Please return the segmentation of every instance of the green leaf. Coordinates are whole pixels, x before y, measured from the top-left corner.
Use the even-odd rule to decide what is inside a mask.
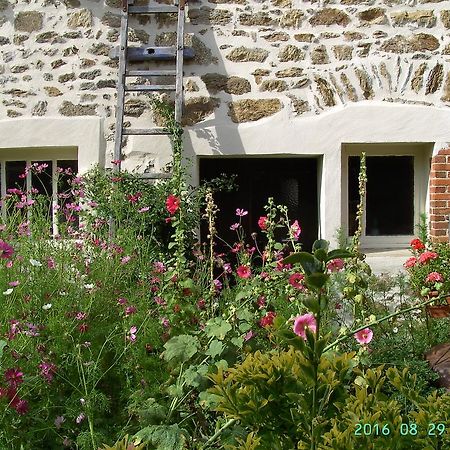
[[[228,364],[226,360],[223,359],[215,363],[216,367],[220,370],[222,370],[224,371],[228,369]]]
[[[326,283],[330,275],[322,273],[315,272],[317,273],[312,273],[312,274],[305,277],[305,281],[308,287],[315,289],[321,289]]]
[[[239,348],[242,348],[244,340],[242,337],[234,337],[236,338],[232,338],[231,341],[232,344]]]
[[[337,249],[330,251],[328,254],[327,261],[329,261],[333,259],[342,258],[342,259],[349,258],[354,256],[354,254],[344,249]]]
[[[7,342],[3,340],[0,340],[0,359],[2,358],[3,354],[4,347],[7,345]]]
[[[241,290],[243,291],[239,291],[236,295],[235,300],[237,302],[249,296],[250,294],[251,293],[247,290]]]
[[[223,340],[225,336],[232,328],[230,324],[225,320],[219,317],[217,317],[208,321],[205,328],[206,335],[209,337],[214,337]]]
[[[323,249],[318,249],[314,252],[314,256],[320,261],[323,262],[327,260],[327,256],[328,256],[327,252]]]
[[[202,380],[206,375],[208,371],[208,366],[204,365],[194,366],[196,365],[192,365],[184,372],[183,376],[186,383],[189,386],[195,387],[195,388],[199,387]]]
[[[205,354],[210,356],[214,358],[222,353],[224,349],[224,347],[223,343],[217,340],[213,340],[210,345],[208,349],[205,353]]]
[[[275,243],[273,247],[274,247],[274,249],[279,251],[283,249],[283,245],[281,243],[277,242],[278,243]]]
[[[302,301],[305,306],[312,312],[316,314],[319,312],[320,308],[319,303],[317,298],[313,296],[311,296],[304,298]]]
[[[176,363],[180,363],[188,361],[191,357],[195,355],[198,350],[200,345],[197,337],[190,335],[180,335],[172,338],[164,344],[165,351],[163,352],[163,356],[165,361],[172,361]]]
[[[322,239],[317,239],[313,244],[312,251],[314,252],[319,249],[321,249],[327,252],[329,247],[329,241]]]
[[[322,267],[322,263],[311,254],[306,252],[297,252],[299,253],[294,253],[283,260],[283,264],[291,264],[300,263],[305,273],[309,275],[315,272],[319,272]]]
[[[177,424],[172,425],[152,425],[144,428],[135,434],[134,438],[138,440],[134,443],[137,444],[144,442],[152,445],[156,447],[156,450],[182,450],[184,446],[185,440],[183,433],[184,430],[181,430]]]

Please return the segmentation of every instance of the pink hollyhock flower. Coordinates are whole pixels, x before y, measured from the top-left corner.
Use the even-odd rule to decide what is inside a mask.
[[[4,241],[0,239],[0,258],[7,259],[11,258],[12,254],[13,256],[14,251],[13,247]]]
[[[272,311],[269,311],[267,314],[260,319],[259,324],[261,327],[265,327],[272,326],[273,324],[274,318],[276,317],[276,313]]]
[[[238,276],[238,277],[246,279],[251,277],[251,270],[248,266],[244,265],[240,265],[237,269],[236,272]]]
[[[230,226],[230,230],[234,231],[239,228],[239,223],[235,223]]]
[[[166,202],[166,208],[168,212],[172,215],[176,213],[176,212],[179,208],[181,202],[179,198],[172,194],[171,194],[167,197]]]
[[[370,328],[366,328],[362,330],[361,330],[354,334],[355,338],[359,344],[366,344],[370,343],[373,337],[373,332]]]
[[[438,258],[438,254],[434,252],[428,251],[424,251],[418,258],[418,262],[422,264],[424,264],[433,259],[434,259]]]
[[[417,262],[417,258],[413,256],[413,257],[408,258],[404,264],[402,265],[406,268],[410,268],[415,266]]]
[[[297,220],[295,220],[291,226],[290,229],[290,231],[294,239],[298,239],[301,233],[301,228]]]
[[[267,220],[268,220],[267,216],[261,216],[258,221],[258,225],[262,231],[267,229]]]
[[[417,238],[416,238],[412,240],[411,240],[410,244],[413,249],[417,251],[425,249],[425,246],[421,240]]]
[[[289,276],[289,284],[295,288],[299,290],[305,290],[305,287],[303,283],[304,278],[305,278],[303,274],[299,273],[295,273]]]
[[[237,208],[236,210],[236,214],[238,217],[242,217],[247,215],[248,214],[248,210],[247,212],[246,210]]]
[[[440,273],[436,272],[432,272],[428,274],[425,280],[425,282],[442,282],[444,281],[443,277]]]
[[[309,313],[303,315],[295,317],[293,328],[294,333],[306,340],[306,329],[309,329],[312,333],[316,332],[317,325],[316,320],[313,314]]]
[[[56,372],[56,365],[52,363],[47,362],[43,362],[38,365],[40,371],[40,375],[44,377],[48,383],[51,383]]]
[[[24,381],[23,378],[23,372],[20,371],[20,369],[12,368],[5,370],[4,375],[5,379],[9,386],[15,388]]]
[[[327,267],[327,269],[331,272],[336,272],[342,270],[345,264],[343,259],[339,258],[335,259],[334,259],[328,262]]]

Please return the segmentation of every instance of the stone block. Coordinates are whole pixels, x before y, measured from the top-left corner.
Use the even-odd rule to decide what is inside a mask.
[[[22,11],[24,12],[19,12],[15,18],[14,23],[14,27],[16,31],[26,32],[30,33],[34,31],[40,31],[43,26],[43,13],[36,11]]]
[[[292,45],[287,45],[280,50],[278,54],[278,57],[281,62],[296,61],[300,61],[304,59],[305,57],[305,52],[300,48],[296,46]]]
[[[241,47],[234,48],[231,52],[226,55],[227,59],[234,62],[264,62],[270,53],[267,50],[259,48],[249,48],[241,46]]]
[[[351,20],[349,16],[343,11],[339,9],[333,8],[325,8],[319,10],[311,17],[309,21],[311,25],[315,26],[324,25],[328,26],[332,25],[336,25],[345,26],[349,24]]]
[[[81,9],[81,10],[73,12],[69,15],[67,24],[70,29],[75,29],[79,27],[84,27],[84,28],[92,26],[92,12],[87,9]]]
[[[228,114],[234,123],[240,123],[254,121],[270,116],[280,111],[282,107],[281,101],[275,98],[273,99],[246,99],[228,103],[229,110]]]

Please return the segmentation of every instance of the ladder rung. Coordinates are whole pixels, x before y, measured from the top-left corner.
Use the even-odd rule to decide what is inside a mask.
[[[144,179],[167,179],[172,178],[172,174],[170,173],[140,173],[142,174],[138,174],[139,178]]]
[[[126,76],[131,77],[142,77],[161,76],[175,76],[176,74],[176,70],[131,70],[126,72]]]
[[[169,5],[166,5],[162,6],[129,6],[127,11],[131,14],[149,14],[170,13],[176,13],[178,12],[178,8],[177,6]]]
[[[128,85],[130,86],[125,86],[125,91],[131,91],[135,92],[142,91],[175,91],[175,85]]]
[[[134,129],[124,128],[122,134],[125,135],[170,135],[170,131],[169,133],[166,128],[162,127],[153,127],[155,128],[141,129]]]

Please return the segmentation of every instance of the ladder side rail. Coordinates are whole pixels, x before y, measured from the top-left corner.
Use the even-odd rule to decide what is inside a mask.
[[[122,145],[123,131],[124,113],[125,91],[125,77],[127,65],[127,53],[128,31],[128,3],[131,3],[127,0],[122,0],[121,23],[120,31],[118,81],[117,86],[117,101],[116,120],[115,137],[114,160],[122,162]],[[119,172],[121,164],[114,164],[114,171]]]
[[[178,19],[177,23],[176,64],[175,96],[175,120],[177,123],[181,123],[183,100],[183,69],[184,35],[185,13],[185,0],[179,0]]]

